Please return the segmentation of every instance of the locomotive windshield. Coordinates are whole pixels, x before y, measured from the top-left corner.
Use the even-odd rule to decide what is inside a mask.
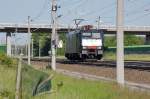
[[[82,36],[85,37],[91,37],[92,35],[92,33],[82,33]]]
[[[101,33],[99,32],[82,32],[82,46],[102,46],[102,44]]]
[[[83,34],[82,32],[82,38],[90,38],[97,39],[101,38],[101,37],[100,33],[90,32],[86,33],[85,31]]]

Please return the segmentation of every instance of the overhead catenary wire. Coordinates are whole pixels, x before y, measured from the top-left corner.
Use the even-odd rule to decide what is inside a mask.
[[[38,19],[43,15],[44,11],[48,10],[47,9],[46,7],[48,7],[48,3],[49,5],[48,0],[44,0],[44,2],[41,8],[41,9],[37,14],[37,15],[32,18],[32,21],[36,21]]]
[[[66,24],[73,22],[72,20],[75,18],[84,18],[88,23],[88,19],[90,21],[92,20],[90,19],[95,19],[93,20],[92,21],[95,21],[96,16],[97,18],[100,15],[102,17],[102,21],[103,19],[107,21],[109,20],[113,23],[114,23],[113,20],[115,20],[115,15],[111,15],[112,16],[108,19],[107,19],[104,17],[110,16],[111,12],[115,9],[116,5],[116,1],[110,2],[99,7],[97,7],[98,9],[83,10],[85,6],[86,6],[88,2],[91,2],[91,0],[70,0],[72,1],[64,0],[58,0],[60,3],[63,10],[63,18],[60,18],[62,19],[66,18],[68,23]],[[142,7],[136,6],[137,9],[125,10],[125,14],[126,18],[133,16],[137,16],[138,14],[142,14],[143,12],[142,8],[143,9],[149,5],[150,3],[147,3],[141,6]],[[43,14],[43,12],[44,12],[46,8],[47,9],[46,5],[47,7],[47,1],[49,0],[45,0],[45,3],[44,1],[43,6],[39,12],[34,18],[33,16],[33,20],[36,20],[40,18]],[[141,0],[125,0],[132,5],[135,5],[138,1],[138,5],[140,1],[141,3]],[[133,7],[131,6],[130,6],[131,8]],[[115,10],[114,13],[115,14]],[[61,21],[63,20],[59,20]],[[134,21],[134,18],[133,19]]]
[[[72,6],[72,4],[76,4],[80,2],[82,0],[57,0],[60,1],[60,4],[68,4],[66,5],[64,6],[67,7]]]
[[[141,6],[134,10],[130,10],[130,12],[126,12],[125,16],[127,17],[132,16],[136,14],[142,13],[146,7],[150,5],[150,1],[149,3],[147,3]]]
[[[128,1],[134,3],[132,2],[138,1],[140,0],[126,0]]]
[[[85,5],[87,2],[88,1],[90,0],[83,0],[81,1],[83,2],[79,2],[82,0],[80,0],[79,1],[75,6],[71,7],[69,7],[69,11],[68,9],[65,15],[65,16],[70,14],[70,12],[71,14],[74,9],[75,11],[81,7],[83,6],[81,5]]]
[[[125,14],[126,18],[125,22],[127,23],[129,23],[127,22],[132,23],[136,21],[138,22],[142,20],[144,16],[145,17],[146,17],[150,15],[150,13],[147,13],[147,11],[149,11],[147,7],[150,5],[150,2],[146,3],[143,5],[134,10],[132,10],[129,12],[128,12]],[[136,1],[140,1],[138,0],[133,0]],[[133,18],[131,18],[132,16]],[[134,17],[134,16],[135,16],[136,17]]]
[[[77,15],[76,13],[76,18],[83,18],[87,20],[89,19],[93,19],[90,17],[94,17],[94,18],[98,16],[99,15],[101,14],[97,13],[98,12],[102,13],[102,14],[106,13],[110,13],[109,12],[110,9],[111,11],[114,6],[115,8],[116,2],[112,2],[100,8],[93,11],[90,11],[82,15]],[[71,18],[69,19],[71,20],[75,19],[70,17],[71,15],[70,14],[75,12],[71,11],[71,13],[68,13],[64,15]],[[80,8],[78,8],[80,11],[81,8],[82,6],[80,6]],[[87,2],[83,4],[85,5],[84,6],[85,6]],[[80,5],[81,5],[81,4],[80,3]],[[68,12],[69,12],[69,11],[68,10]],[[78,10],[78,12],[79,12],[79,11]],[[82,11],[82,13],[83,13],[83,12]],[[96,16],[96,14],[97,14],[97,15]],[[112,18],[112,17],[111,16],[111,18]]]
[[[63,4],[62,6],[62,10],[63,9],[65,9],[62,15],[64,17],[65,15],[65,19],[66,18],[70,21],[68,22],[72,22],[73,19],[77,17],[72,18],[74,17],[72,17],[75,12],[77,12],[77,10],[75,9],[82,7],[82,5],[83,5],[88,1],[90,0],[79,0],[74,2],[78,2],[75,4],[72,5],[74,6],[69,7],[67,6],[68,7],[67,9],[65,5],[65,8],[63,8]],[[65,12],[65,10],[66,10],[66,11]],[[70,16],[71,16],[71,17],[70,18]]]
[[[100,8],[94,11],[91,11],[79,17],[84,17],[95,14],[95,13],[100,12],[102,14],[101,12],[105,13],[105,12],[102,11],[107,11],[106,14],[108,11],[107,12],[108,8],[110,11],[110,8],[114,7],[116,3],[117,2],[112,2],[108,4],[103,7]]]
[[[133,19],[128,20],[125,22],[130,22],[130,23],[135,21],[139,21],[140,20],[144,18],[142,17],[148,17],[146,16],[150,15],[150,13],[145,13],[145,14],[138,16]]]
[[[101,8],[94,11],[91,11],[79,17],[82,18],[83,18],[83,17],[87,19],[95,19],[99,16],[101,16],[101,19],[107,19],[105,18],[109,19],[107,18],[111,19],[115,18],[115,14],[114,16],[107,16],[108,13],[109,15],[109,11],[110,13],[113,9],[114,7],[115,9],[116,3],[117,2],[112,2],[102,7]],[[91,20],[93,21],[92,24],[95,24],[95,20]],[[102,24],[106,24],[106,22],[101,22],[101,24],[104,23]],[[109,23],[111,23],[110,21]],[[115,11],[114,10],[114,12],[115,12]]]

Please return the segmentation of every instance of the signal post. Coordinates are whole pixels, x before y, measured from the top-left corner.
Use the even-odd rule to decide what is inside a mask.
[[[51,42],[51,66],[52,70],[54,70],[55,72],[56,68],[56,15],[57,7],[56,0],[52,0],[52,6],[51,10],[52,20],[51,19],[52,23],[52,29]]]

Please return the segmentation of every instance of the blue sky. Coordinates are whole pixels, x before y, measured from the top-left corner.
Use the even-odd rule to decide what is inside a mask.
[[[115,25],[116,19],[116,4],[117,0],[57,0],[59,6],[61,6],[62,7],[58,9],[58,15],[62,15],[62,16],[59,20],[59,24],[69,25],[73,25],[73,19],[78,18],[82,18],[86,20],[82,23],[85,24],[96,24],[96,19],[97,21],[98,16],[101,16],[101,24],[106,25]],[[35,23],[45,23],[50,24],[51,22],[51,12],[50,14],[51,6],[51,0],[0,0],[0,23],[26,23],[27,21],[27,16],[31,16],[34,21],[32,22]],[[125,10],[124,8],[125,18],[125,25],[132,25],[149,26],[150,24],[150,0],[124,0],[125,4]],[[1,39],[4,36],[0,36]]]
[[[101,18],[102,24],[115,24],[116,20],[115,15],[116,17],[116,1],[118,0],[57,0],[58,4],[62,7],[59,9],[58,10],[58,15],[64,15],[59,19],[59,23],[68,25],[73,23],[73,19],[78,18],[82,18],[86,20],[84,23],[88,23],[95,24],[95,21],[99,15],[100,16],[103,18]],[[0,0],[0,13],[1,11],[0,18],[0,22],[4,22],[21,23],[25,23],[29,15],[33,18],[35,23],[46,23],[50,24],[51,16],[50,12],[51,6],[50,8],[51,2],[50,4],[51,0]],[[124,0],[125,2],[125,24],[128,25],[150,25],[150,20],[149,22],[150,14],[150,0]]]

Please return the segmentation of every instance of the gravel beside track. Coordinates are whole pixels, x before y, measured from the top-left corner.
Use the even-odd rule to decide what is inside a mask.
[[[80,64],[69,63],[71,64],[61,63],[57,63],[57,68],[59,69],[68,70],[74,72],[84,73],[86,74],[93,75],[97,76],[104,77],[112,79],[116,79],[116,68],[111,66],[105,66],[105,64],[103,64],[99,66],[95,65],[96,66],[92,65]],[[149,70],[137,69],[125,68],[125,80],[131,82],[142,84],[150,85],[150,72]],[[46,68],[44,67],[48,66],[48,62],[36,61],[32,61],[32,64],[37,68]]]

